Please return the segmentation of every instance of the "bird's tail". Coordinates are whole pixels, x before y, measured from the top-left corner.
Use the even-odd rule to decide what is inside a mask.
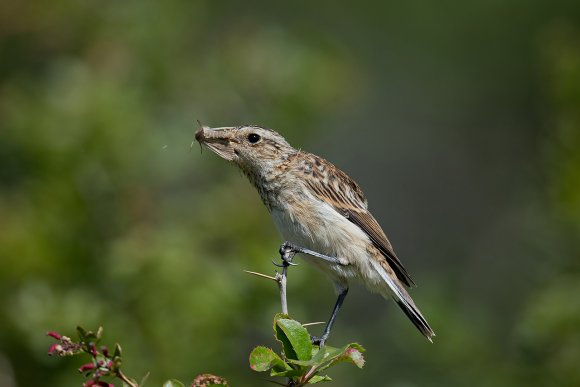
[[[407,293],[408,300],[397,300],[394,296],[393,299],[420,332],[431,342],[435,334],[431,327],[430,327],[428,323]]]
[[[431,342],[435,334],[434,332],[402,284],[398,280],[392,271],[388,272],[377,261],[372,263],[388,285],[389,291],[387,294],[382,294],[386,297],[391,297],[420,332]]]

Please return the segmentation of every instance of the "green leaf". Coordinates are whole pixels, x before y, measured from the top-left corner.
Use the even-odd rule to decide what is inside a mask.
[[[320,366],[326,363],[336,357],[342,354],[343,350],[337,348],[326,346],[321,349],[319,347],[313,346],[312,357],[309,361],[304,361],[289,359],[286,361],[289,363],[309,367],[316,366]]]
[[[291,319],[281,318],[276,321],[276,338],[282,342],[285,356],[289,359],[307,361],[312,358],[312,346],[309,333],[300,323]]]
[[[286,314],[280,313],[276,313],[274,317],[273,324],[273,328],[275,339],[281,343],[283,348],[283,353],[287,359],[292,354],[288,355],[286,351],[287,349],[290,353],[294,352],[291,349],[291,344],[288,339],[284,335],[280,333],[280,329],[278,326],[278,319],[289,319],[290,317]]]
[[[78,326],[77,329],[77,335],[79,336],[79,340],[84,343],[87,343],[92,342],[96,344],[100,341],[101,337],[99,336],[103,334],[103,328],[99,326],[99,330],[96,333],[92,331],[88,331],[86,330],[82,327]]]
[[[329,376],[325,375],[324,376],[318,375],[314,375],[308,382],[308,384],[313,384],[321,382],[332,381],[332,380]]]
[[[321,367],[318,372],[322,371],[338,363],[343,362],[349,362],[355,365],[360,368],[364,367],[365,361],[362,352],[364,352],[364,348],[356,343],[352,343],[347,345],[341,349],[331,348],[327,350],[329,355],[325,357],[324,362],[327,362],[327,364]]]
[[[283,354],[286,359],[297,359],[297,356],[294,350],[293,351],[292,345],[290,341],[281,328],[276,325],[276,334],[275,336],[278,341],[282,344],[282,348]]]
[[[122,350],[120,344],[116,343],[115,345],[115,349],[113,354],[113,358],[120,357],[122,353]]]
[[[81,342],[86,342],[87,335],[87,331],[83,328],[81,326],[77,326],[77,334]]]
[[[172,379],[170,380],[169,380],[164,383],[163,382],[163,387],[184,387],[184,384],[178,380]]]
[[[365,363],[365,361],[364,357],[359,349],[354,348],[350,348],[346,351],[344,356],[345,356],[344,360],[347,361],[351,362],[357,366],[359,368],[363,368]]]
[[[273,329],[275,336],[277,332],[277,321],[280,319],[291,319],[289,315],[281,313],[276,313],[274,316],[273,325]]]
[[[262,346],[258,346],[252,350],[249,360],[251,368],[258,372],[262,372],[267,371],[271,369],[275,372],[283,372],[291,369],[272,349]]]

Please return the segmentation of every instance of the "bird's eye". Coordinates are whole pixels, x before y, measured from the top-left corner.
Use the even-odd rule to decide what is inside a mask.
[[[258,134],[254,133],[252,133],[248,135],[248,141],[253,144],[258,142],[261,138]]]

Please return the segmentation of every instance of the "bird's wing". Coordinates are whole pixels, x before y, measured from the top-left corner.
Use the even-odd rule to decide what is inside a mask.
[[[407,286],[411,287],[416,285],[413,280],[396,255],[389,241],[378,223],[368,211],[352,210],[345,210],[343,213],[349,220],[361,228],[369,237],[373,243],[379,250],[393,269],[397,276],[397,278]]]
[[[361,189],[350,177],[330,163],[312,154],[312,161],[310,167],[313,173],[305,179],[307,184],[320,199],[327,203],[366,233],[373,244],[381,253],[395,273],[398,279],[409,287],[416,285],[396,255],[388,239],[378,223],[367,209],[367,201]]]

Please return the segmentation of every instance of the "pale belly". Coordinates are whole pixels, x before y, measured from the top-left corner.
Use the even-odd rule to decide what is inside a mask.
[[[271,214],[274,222],[283,239],[296,245],[310,249],[322,254],[338,258],[342,264],[333,264],[322,259],[305,255],[300,255],[303,259],[312,264],[329,276],[338,290],[348,287],[349,279],[357,280],[365,284],[369,290],[383,293],[385,285],[379,274],[371,263],[371,257],[368,251],[370,242],[367,235],[357,226],[342,216],[330,206],[324,203],[319,205],[302,208],[298,211],[286,211],[273,209]]]

